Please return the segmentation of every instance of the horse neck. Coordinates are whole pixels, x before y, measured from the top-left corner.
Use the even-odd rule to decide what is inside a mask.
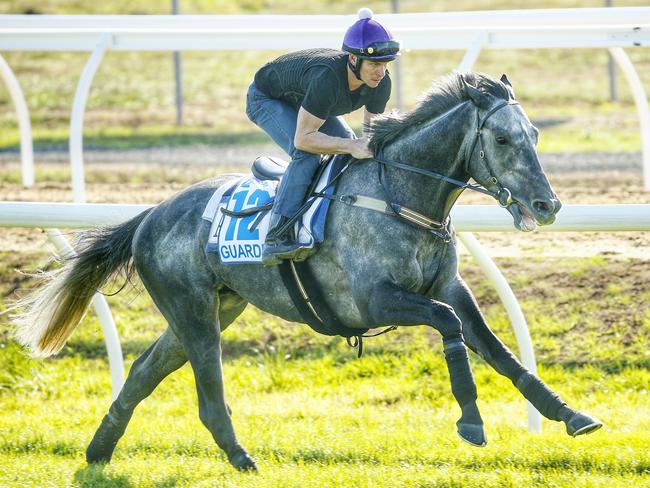
[[[473,129],[474,112],[472,103],[464,103],[428,123],[410,130],[406,134],[384,148],[383,159],[397,161],[441,174],[465,182],[469,181],[469,175],[466,170],[465,157],[467,136]],[[444,221],[451,207],[461,192],[457,186],[444,181],[395,168],[387,167],[385,179],[394,202],[408,207],[439,221]]]

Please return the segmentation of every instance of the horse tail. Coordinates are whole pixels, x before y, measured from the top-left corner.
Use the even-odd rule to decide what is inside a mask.
[[[15,336],[19,342],[30,348],[34,356],[47,357],[60,351],[85,313],[95,293],[103,287],[116,272],[124,270],[128,282],[134,271],[132,259],[132,242],[135,232],[150,210],[146,210],[129,221],[118,225],[98,228],[81,234],[76,243],[77,254],[66,257],[61,268],[40,274],[40,287],[33,293],[19,300],[12,306],[10,310],[23,310],[10,316],[16,327]]]

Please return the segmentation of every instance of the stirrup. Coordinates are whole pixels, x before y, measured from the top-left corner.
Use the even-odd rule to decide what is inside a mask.
[[[265,244],[269,245],[273,245],[284,235],[279,235],[278,232],[279,229],[284,226],[288,219],[288,218],[276,212],[272,211],[270,216],[269,223]],[[291,231],[287,228],[287,232]]]
[[[301,248],[299,243],[291,243],[296,245],[296,247],[292,249],[287,249],[283,250],[274,248],[278,247],[278,244],[272,245],[265,244],[262,251],[262,264],[267,265],[272,265],[279,264],[282,260],[293,259],[301,252]]]

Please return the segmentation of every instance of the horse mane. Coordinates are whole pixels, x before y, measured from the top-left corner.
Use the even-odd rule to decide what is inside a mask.
[[[483,73],[461,73],[455,72],[444,76],[434,81],[430,89],[421,96],[415,108],[409,112],[401,114],[395,112],[374,118],[371,125],[368,129],[370,139],[369,146],[375,153],[400,136],[404,131],[441,115],[458,105],[470,99],[465,89],[465,85],[471,85],[483,92],[505,100],[514,99],[514,93],[510,86]]]

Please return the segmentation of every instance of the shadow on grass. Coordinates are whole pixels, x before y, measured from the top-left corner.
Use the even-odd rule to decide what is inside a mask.
[[[155,147],[206,145],[220,146],[225,145],[237,145],[270,143],[268,137],[260,131],[236,133],[171,132],[177,129],[169,129],[169,132],[157,134],[92,134],[84,136],[84,150],[101,150],[149,149]],[[54,137],[36,137],[33,142],[35,151],[68,151],[68,139],[64,137]],[[0,148],[0,153],[19,152],[20,148],[19,144],[12,144]]]
[[[317,343],[303,337],[297,338],[288,336],[284,337],[280,336],[280,339],[270,341],[264,338],[254,339],[230,339],[222,336],[222,357],[226,360],[234,360],[244,357],[256,358],[262,356],[284,356],[288,354],[292,359],[301,359],[318,360],[333,355],[335,362],[345,362],[356,358],[357,350],[351,347],[340,349],[336,338],[326,343]],[[78,356],[84,359],[101,359],[106,357],[106,345],[101,337],[95,339],[73,340],[69,341],[64,348],[56,357],[74,357]],[[390,354],[397,355],[407,352],[408,347],[400,348],[398,344],[377,345],[373,347],[366,346],[362,355],[366,357],[377,356],[382,356]],[[150,340],[126,340],[121,343],[123,355],[127,357],[137,357],[147,349],[154,341]]]
[[[242,358],[268,358],[288,356],[293,360],[319,360],[325,357],[332,357],[335,364],[347,363],[356,359],[357,350],[353,348],[340,348],[339,339],[333,338],[325,343],[318,341],[318,335],[311,339],[308,334],[296,336],[290,335],[284,336],[280,333],[254,339],[229,339],[226,334],[222,339],[222,357],[226,360],[234,360]],[[650,359],[643,357],[632,357],[606,360],[577,361],[569,359],[562,361],[549,361],[539,360],[537,365],[546,367],[559,366],[570,372],[589,366],[600,370],[608,374],[618,374],[630,368],[650,369]],[[78,356],[85,359],[106,359],[106,345],[101,337],[95,339],[71,340],[57,356],[61,358]],[[379,357],[408,355],[410,348],[407,337],[400,338],[398,332],[391,341],[374,342],[365,340],[363,357]],[[123,357],[139,357],[154,341],[153,340],[127,340],[122,342]],[[477,365],[486,363],[478,356],[472,355],[473,360]],[[433,345],[433,353],[437,352],[437,346]]]
[[[56,357],[64,358],[67,357],[79,357],[92,360],[106,358],[106,345],[101,337],[96,339],[72,340],[67,343],[62,350]],[[129,340],[121,342],[122,353],[124,357],[134,356],[138,356],[146,350],[150,346],[152,341],[146,340]]]
[[[126,475],[108,474],[104,473],[105,465],[87,465],[75,471],[74,478],[75,484],[84,488],[91,487],[95,488],[106,487],[112,487],[127,488],[135,486]]]
[[[75,472],[74,477],[75,485],[84,488],[101,488],[105,487],[116,488],[128,488],[138,486],[137,484],[131,481],[127,475],[121,474],[104,473],[105,464],[92,464],[80,468]],[[160,488],[173,487],[178,485],[179,481],[179,477],[173,475],[155,482],[155,487]]]
[[[547,367],[560,366],[569,372],[579,370],[587,366],[595,368],[607,374],[618,374],[628,369],[650,369],[650,359],[646,358],[633,358],[631,359],[619,359],[605,360],[583,361],[577,361],[569,360],[553,362],[545,362],[537,363]]]

